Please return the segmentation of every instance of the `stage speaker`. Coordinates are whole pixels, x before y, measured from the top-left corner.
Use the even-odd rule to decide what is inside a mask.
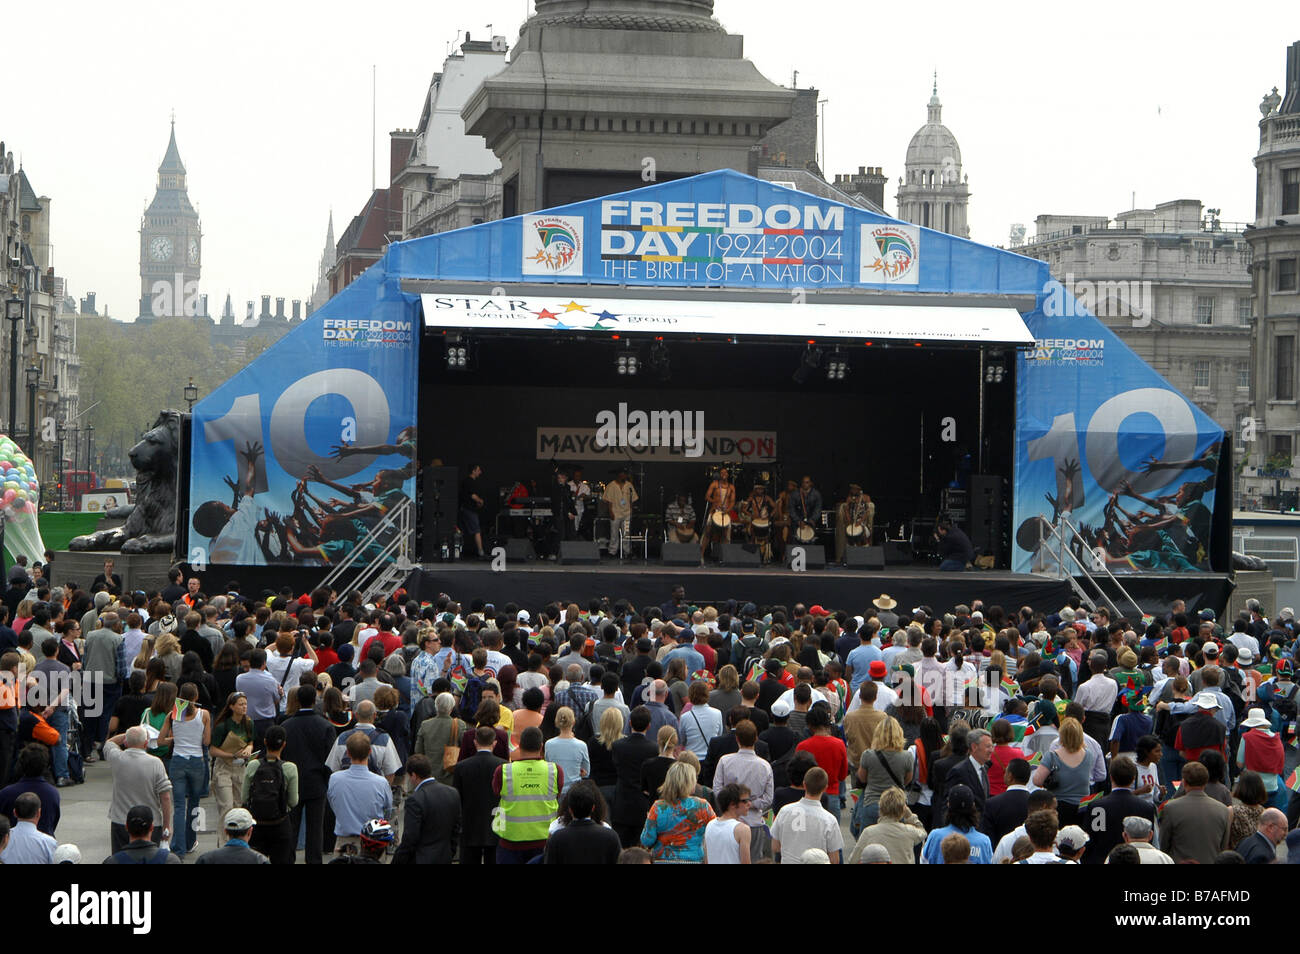
[[[804,564],[806,569],[824,569],[826,565],[825,547],[821,545],[814,545],[793,543],[787,549],[784,559],[785,566],[789,568],[792,564],[791,550],[801,547],[804,552]]]
[[[421,534],[419,551],[424,562],[443,560],[443,544],[447,545],[448,559],[451,559],[452,542],[457,522],[457,505],[459,492],[458,467],[429,467],[424,469],[421,505],[418,524]]]
[[[992,554],[996,565],[1001,565],[1004,554],[1003,532],[1009,523],[1004,512],[1003,479],[996,475],[972,475],[969,496],[970,538],[977,555]]]
[[[504,541],[508,563],[523,561],[532,561],[536,559],[536,554],[532,541],[528,539],[511,538]]]
[[[909,565],[912,561],[907,547],[904,543],[890,540],[883,544],[884,557],[886,565]]]
[[[662,564],[668,566],[698,566],[701,561],[699,545],[691,543],[664,542],[662,552]]]
[[[586,541],[561,541],[558,563],[568,565],[593,565],[599,563],[600,555],[599,549],[594,542]]]
[[[722,543],[720,553],[720,562],[725,566],[751,566],[758,567],[761,563],[760,556],[756,549],[752,549],[745,545],[736,543]]]
[[[885,566],[885,552],[883,546],[867,546],[863,547],[848,547],[845,552],[846,565],[851,568],[875,570],[883,570]]]

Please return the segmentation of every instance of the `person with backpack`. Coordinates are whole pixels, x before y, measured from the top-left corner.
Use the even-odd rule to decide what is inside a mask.
[[[265,738],[265,754],[263,758],[250,760],[245,769],[242,786],[242,802],[256,823],[248,846],[267,856],[272,864],[293,864],[296,847],[296,832],[291,823],[291,811],[297,806],[299,798],[299,778],[297,765],[282,758],[287,738],[286,729],[277,725],[268,729]]]
[[[456,698],[449,692],[438,693],[434,700],[436,715],[423,721],[414,742],[413,753],[428,757],[433,766],[432,777],[442,784],[451,784],[454,767],[461,754],[458,750],[453,760],[446,753],[449,746],[461,746],[461,734],[467,726],[454,713]]]
[[[159,846],[153,839],[154,825],[154,810],[146,805],[136,805],[127,810],[125,827],[130,839],[125,846],[104,860],[103,864],[121,865],[126,864],[182,864],[181,858],[167,848]]]
[[[390,783],[369,767],[372,751],[371,737],[363,731],[354,731],[345,739],[347,767],[330,775],[327,798],[334,815],[335,853],[340,856],[354,853],[360,845],[363,826],[373,818],[388,819],[392,813],[393,803]]]
[[[358,704],[355,711],[356,723],[351,730],[341,732],[327,760],[327,766],[334,774],[351,766],[349,740],[359,734],[365,736],[370,744],[367,748],[367,763],[370,771],[385,778],[390,785],[401,766],[398,754],[389,736],[375,725],[376,707],[373,701],[367,700]],[[388,810],[383,816],[387,818],[391,808],[391,800]]]

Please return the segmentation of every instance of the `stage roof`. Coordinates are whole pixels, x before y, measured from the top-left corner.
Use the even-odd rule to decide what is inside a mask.
[[[428,293],[422,295],[425,325],[434,329],[478,331],[488,330],[530,334],[554,334],[592,332],[614,335],[669,337],[694,336],[860,341],[899,340],[920,343],[971,343],[1029,345],[1035,340],[1017,310],[1010,307],[960,306],[919,301],[915,303],[794,303],[790,301],[747,301],[626,298],[580,293],[592,289],[568,289],[576,294],[559,296]]]

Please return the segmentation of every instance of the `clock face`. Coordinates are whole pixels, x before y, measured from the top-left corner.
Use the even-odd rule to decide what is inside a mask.
[[[159,236],[151,240],[149,247],[150,256],[154,261],[163,262],[171,260],[174,250],[173,245],[170,239],[164,236]]]
[[[199,260],[199,244],[197,239],[192,238],[189,242],[188,247],[188,260],[191,265],[197,264]]]

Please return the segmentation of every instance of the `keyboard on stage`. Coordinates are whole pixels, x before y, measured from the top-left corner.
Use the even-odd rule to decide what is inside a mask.
[[[545,518],[549,518],[554,515],[552,510],[549,506],[545,507],[523,507],[506,511],[506,515],[512,518],[529,518],[534,519]]]

